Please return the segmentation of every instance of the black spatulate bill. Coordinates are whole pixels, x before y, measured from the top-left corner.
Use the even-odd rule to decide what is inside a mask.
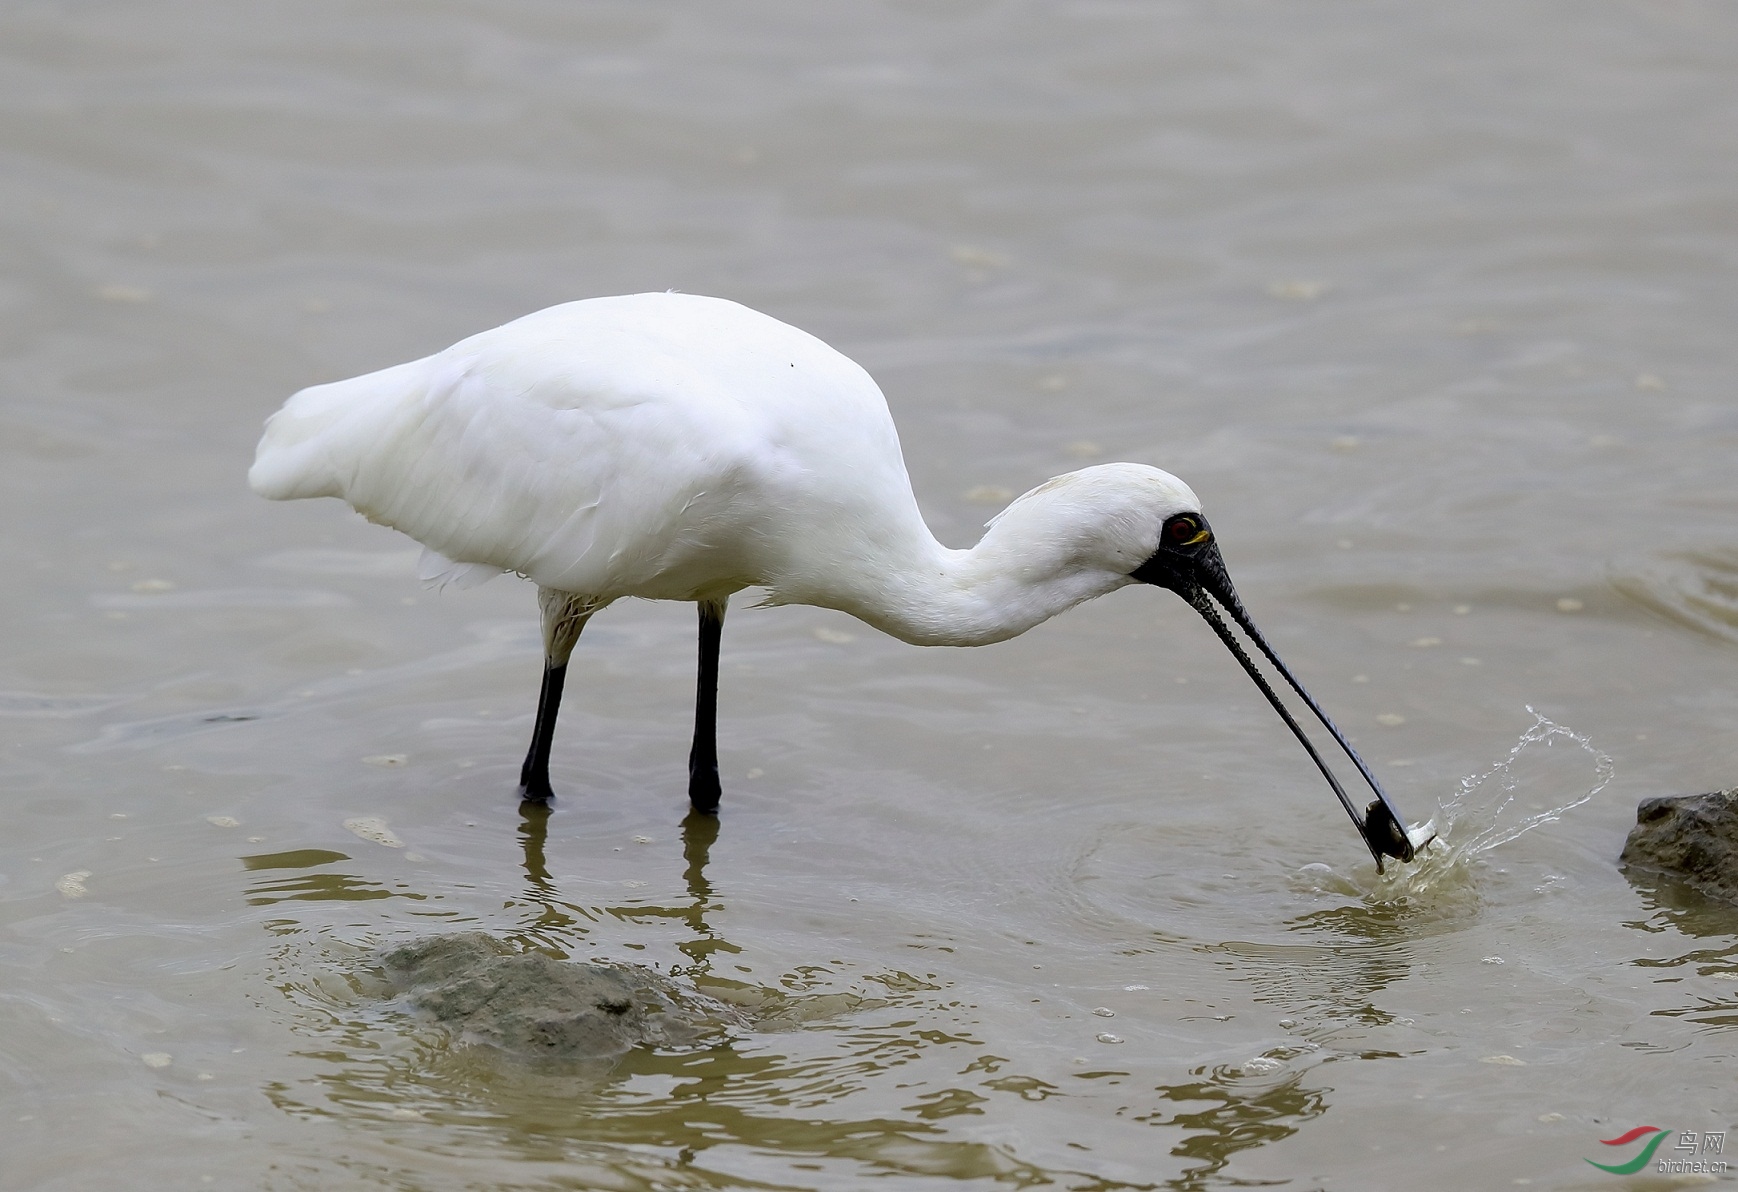
[[[1170,518],[1162,529],[1159,549],[1131,575],[1134,579],[1175,591],[1203,616],[1264,694],[1320,770],[1369,847],[1380,873],[1386,856],[1410,863],[1417,853],[1396,807],[1359,754],[1272,648],[1244,608],[1230,580],[1210,527],[1201,515],[1185,513]],[[1328,764],[1243,647],[1219,611],[1227,613],[1328,731],[1376,796],[1361,814]]]

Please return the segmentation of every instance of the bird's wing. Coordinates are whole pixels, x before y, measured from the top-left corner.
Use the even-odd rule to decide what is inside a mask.
[[[675,563],[703,540],[717,547],[720,527],[704,525],[709,512],[745,482],[754,418],[718,391],[724,382],[695,361],[608,336],[609,328],[549,317],[557,308],[462,342],[432,357],[357,378],[302,390],[269,422],[249,481],[268,497],[339,496],[371,520],[399,529],[455,565],[514,571],[559,589],[613,597],[661,575],[676,596],[690,580]]]
[[[735,303],[689,295],[651,294],[570,303],[523,317],[423,360],[297,393],[269,423],[249,480],[266,497],[340,496],[370,519],[402,530],[450,561],[518,572],[547,587],[607,598],[628,595],[688,599],[788,576],[799,555],[815,568],[837,553],[873,553],[870,543],[916,534],[925,537],[884,399],[864,370],[814,337]]]

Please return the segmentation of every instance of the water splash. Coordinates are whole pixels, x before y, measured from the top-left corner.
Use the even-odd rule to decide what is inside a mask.
[[[1586,737],[1528,707],[1534,721],[1502,760],[1482,772],[1462,778],[1455,793],[1440,804],[1432,820],[1437,838],[1422,850],[1413,864],[1389,866],[1385,875],[1371,871],[1341,872],[1325,864],[1306,865],[1293,876],[1293,890],[1315,896],[1338,895],[1365,907],[1409,904],[1420,910],[1426,904],[1449,916],[1470,910],[1478,902],[1476,871],[1490,852],[1588,802],[1609,784],[1614,774],[1614,761]],[[1560,744],[1576,748],[1592,759],[1591,781],[1556,770],[1536,773],[1542,750],[1551,750]],[[1556,885],[1562,878],[1547,875],[1540,890]]]
[[[1484,772],[1463,778],[1456,793],[1440,804],[1435,820],[1438,836],[1411,867],[1392,867],[1388,875],[1376,880],[1377,891],[1384,897],[1418,895],[1448,883],[1467,885],[1471,868],[1482,856],[1588,802],[1609,784],[1614,774],[1614,762],[1588,738],[1528,707],[1535,720],[1503,759]],[[1520,802],[1523,789],[1543,795],[1556,783],[1525,781],[1520,769],[1524,757],[1535,748],[1550,749],[1560,744],[1571,745],[1589,755],[1593,769],[1591,786],[1563,802],[1530,811]],[[1558,794],[1531,800],[1534,806],[1562,796]]]
[[[1458,793],[1441,807],[1439,841],[1448,846],[1451,856],[1467,857],[1498,847],[1541,825],[1553,822],[1569,811],[1588,802],[1610,782],[1614,774],[1614,762],[1587,737],[1554,722],[1528,706],[1527,711],[1535,717],[1535,724],[1526,730],[1506,758],[1482,774],[1463,779]],[[1517,818],[1511,813],[1520,779],[1514,770],[1524,751],[1536,744],[1554,745],[1559,737],[1592,756],[1596,781],[1587,791],[1563,804]],[[1451,839],[1462,826],[1475,832],[1458,844]],[[1490,795],[1480,794],[1490,787]]]

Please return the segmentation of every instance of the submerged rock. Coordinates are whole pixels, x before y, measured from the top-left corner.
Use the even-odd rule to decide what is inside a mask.
[[[1738,904],[1738,787],[1728,791],[1689,796],[1673,796],[1644,799],[1638,806],[1636,826],[1631,830],[1619,860],[1624,865],[1666,873],[1711,896]]]
[[[391,987],[407,1004],[454,1032],[463,1041],[483,1044],[531,1061],[588,1061],[616,1059],[635,1047],[687,1046],[723,1028],[724,1018],[696,1004],[699,1000],[653,970],[562,961],[540,952],[520,952],[484,933],[472,932],[423,939],[385,952],[381,960]]]

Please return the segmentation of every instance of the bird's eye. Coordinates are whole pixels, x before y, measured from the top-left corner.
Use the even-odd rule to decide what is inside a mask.
[[[1210,539],[1210,534],[1197,517],[1185,514],[1176,516],[1166,523],[1164,530],[1165,537],[1170,545],[1177,548],[1192,546]]]

